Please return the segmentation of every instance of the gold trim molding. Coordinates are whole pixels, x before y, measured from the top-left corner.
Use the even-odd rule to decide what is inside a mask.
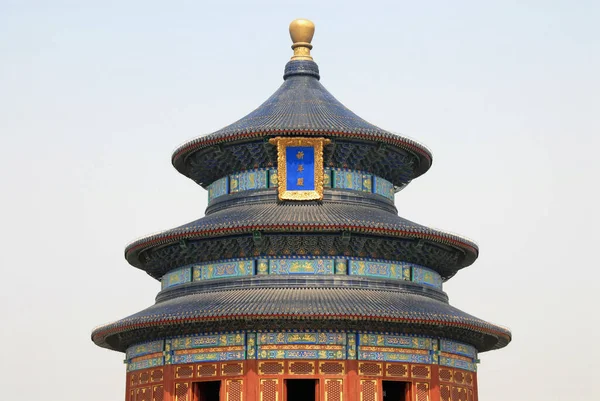
[[[287,137],[277,137],[269,140],[270,143],[277,146],[278,156],[277,162],[278,164],[278,194],[279,200],[307,201],[310,200],[323,200],[323,177],[324,173],[323,164],[323,147],[331,142],[329,139],[323,138]],[[286,148],[291,146],[312,147],[314,151],[314,190],[287,190],[287,181]]]

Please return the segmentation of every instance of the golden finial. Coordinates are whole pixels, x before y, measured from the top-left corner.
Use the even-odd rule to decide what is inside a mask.
[[[289,30],[293,45],[290,47],[294,50],[294,54],[291,58],[291,60],[313,60],[310,54],[312,47],[311,43],[315,30],[315,26],[312,21],[304,19],[296,19],[290,23]]]

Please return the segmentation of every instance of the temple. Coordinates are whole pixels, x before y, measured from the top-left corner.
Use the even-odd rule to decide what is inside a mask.
[[[423,145],[370,124],[346,108],[322,86],[318,67],[311,55],[314,24],[307,20],[294,20],[290,26],[294,55],[285,67],[282,86],[258,108],[235,123],[186,143],[173,152],[173,167],[209,192],[205,216],[185,225],[137,240],[125,248],[126,261],[162,283],[155,304],[137,313],[93,330],[92,339],[98,346],[126,353],[126,401],[477,401],[477,375],[478,353],[506,347],[512,333],[451,306],[442,284],[478,258],[478,245],[462,237],[423,226],[398,216],[394,201],[395,194],[430,168],[433,156]]]

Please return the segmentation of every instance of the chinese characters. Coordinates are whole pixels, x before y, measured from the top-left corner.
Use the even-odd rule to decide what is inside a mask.
[[[297,171],[298,173],[302,174],[304,170],[304,166],[302,163],[304,156],[304,152],[302,151],[298,151],[296,155],[296,157],[300,162],[300,164],[298,164]],[[299,186],[304,186],[304,178],[302,177],[298,177],[297,180],[296,185]]]

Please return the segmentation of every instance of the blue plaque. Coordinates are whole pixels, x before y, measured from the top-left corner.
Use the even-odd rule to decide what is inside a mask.
[[[324,173],[323,164],[323,147],[331,142],[326,138],[280,137],[276,137],[269,140],[270,143],[277,146],[278,158],[277,162],[278,166],[278,196],[279,200],[305,201],[309,200],[323,200],[323,194]]]
[[[286,164],[287,180],[286,184],[287,190],[315,190],[315,182],[314,147],[300,146],[291,146],[286,148]]]

